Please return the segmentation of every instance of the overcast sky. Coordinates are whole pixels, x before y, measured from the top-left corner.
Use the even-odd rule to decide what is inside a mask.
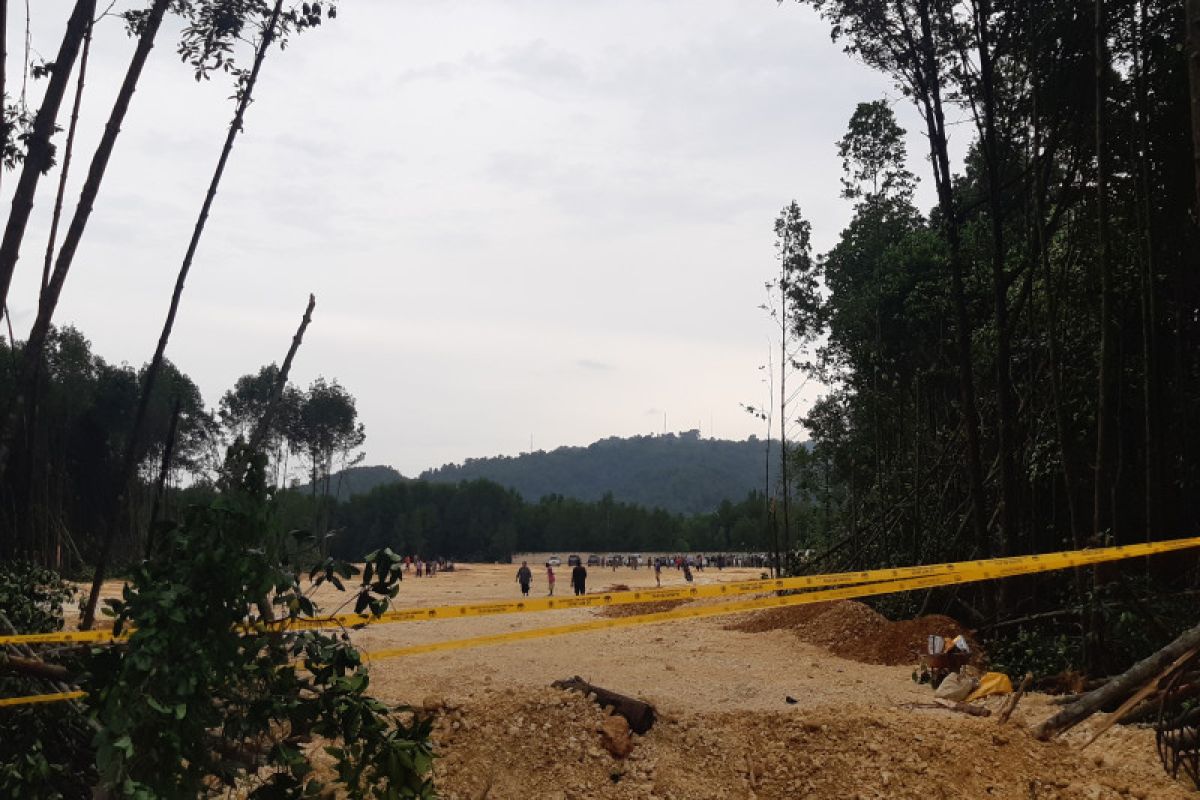
[[[817,249],[829,248],[852,211],[838,196],[840,168],[834,145],[858,101],[897,96],[887,80],[845,56],[810,8],[770,0],[342,0],[337,20],[270,54],[193,269],[167,355],[196,380],[212,405],[237,377],[283,357],[310,291],[318,307],[291,375],[301,385],[322,374],[352,391],[367,431],[367,463],[390,463],[406,474],[470,457],[535,450],[663,430],[701,427],[705,437],[740,438],[764,432],[738,405],[764,399],[760,372],[772,330],[758,307],[774,267],[772,224],[780,208],[794,197],[812,222]],[[141,365],[152,353],[178,266],[232,112],[227,81],[198,84],[174,54],[175,29],[161,36],[133,105],[55,321],[80,327],[107,360]],[[115,19],[98,27],[72,184],[78,186],[132,46]],[[11,299],[16,335],[23,339],[32,319],[35,289],[55,173],[44,182]],[[32,25],[35,55],[52,60],[71,2],[36,0]],[[925,173],[916,116],[901,101],[896,110],[910,131],[911,170]],[[21,61],[23,18],[10,9],[9,64]]]

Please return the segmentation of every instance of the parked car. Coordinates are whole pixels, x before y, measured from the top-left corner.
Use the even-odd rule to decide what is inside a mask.
[[[561,560],[556,556],[552,556],[546,561],[549,566],[557,567],[561,565]]]
[[[568,566],[574,567],[579,565],[582,563],[580,558],[577,554],[573,554],[568,557]]]
[[[588,556],[587,562],[587,566],[600,566],[602,562],[600,556],[594,554]]]

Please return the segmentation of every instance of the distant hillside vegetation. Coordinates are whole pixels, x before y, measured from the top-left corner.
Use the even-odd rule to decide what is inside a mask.
[[[765,441],[754,438],[742,442],[701,438],[697,430],[677,434],[602,439],[586,447],[565,447],[517,456],[469,459],[461,465],[448,465],[421,473],[420,479],[438,482],[455,482],[483,478],[513,489],[532,503],[547,495],[556,494],[594,502],[610,491],[617,501],[679,513],[706,513],[715,510],[723,500],[739,501],[754,489],[762,490]]]
[[[354,495],[365,494],[378,486],[390,484],[405,480],[404,476],[397,470],[389,466],[381,465],[377,466],[363,466],[351,467],[333,474],[330,480],[330,493],[339,501],[343,501]],[[293,487],[297,492],[306,493],[311,492],[311,484],[305,483]],[[318,485],[318,493],[322,490]]]

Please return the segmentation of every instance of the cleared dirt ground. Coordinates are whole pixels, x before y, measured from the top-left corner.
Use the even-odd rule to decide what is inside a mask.
[[[856,635],[866,651],[881,635],[867,609],[846,607],[829,614],[823,626],[809,617],[791,627],[763,612],[594,632],[372,662],[372,692],[386,701],[438,709],[436,783],[446,798],[976,798],[1177,798],[1198,796],[1162,774],[1148,730],[1117,728],[1085,751],[1078,748],[1090,724],[1051,745],[1033,741],[1026,729],[1054,712],[1045,696],[1026,697],[1010,724],[908,705],[931,702],[930,689],[912,683],[909,667],[859,663],[802,640],[820,641],[840,653],[854,655]],[[365,651],[599,618],[602,610],[578,610],[372,626],[352,634]],[[623,760],[602,749],[598,728],[604,713],[582,697],[548,688],[551,681],[572,676],[655,703],[661,719]],[[455,572],[404,581],[396,605],[411,606],[519,598],[515,565],[465,565]],[[589,569],[589,592],[620,584],[634,588],[655,585],[651,570]],[[758,577],[758,570],[708,570],[695,576],[702,583]],[[533,564],[533,595],[545,594],[544,568]],[[663,585],[683,584],[681,573],[664,570]],[[560,571],[556,594],[570,591],[566,569]],[[331,612],[335,595],[322,589],[319,597]]]

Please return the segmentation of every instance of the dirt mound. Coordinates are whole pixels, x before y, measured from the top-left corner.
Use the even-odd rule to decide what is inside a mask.
[[[603,711],[580,695],[550,689],[488,690],[462,704],[441,709],[434,735],[440,757],[435,761],[435,782],[446,800],[529,798],[612,800],[619,798],[674,798],[678,800],[718,797],[791,798],[796,797],[896,798],[971,797],[1113,800],[1120,798],[1186,798],[1185,790],[1140,763],[1118,762],[1101,753],[1081,753],[1066,744],[1040,744],[1017,725],[999,729],[993,720],[968,718],[944,712],[920,712],[856,706],[785,713],[710,713],[673,715],[667,711],[645,736],[634,736],[633,752],[625,759],[614,758],[602,745]]]
[[[892,622],[861,602],[847,600],[763,610],[730,625],[725,629],[743,632],[759,632],[782,629],[793,630],[803,641],[826,648],[835,655],[864,663],[888,665],[914,664],[927,649],[927,637],[933,633],[949,639],[961,634],[967,637],[974,653],[980,653],[978,646],[957,621],[943,615],[931,615],[912,620]]]
[[[916,663],[928,648],[927,642],[930,635],[941,635],[948,641],[961,634],[966,639],[973,655],[972,661],[978,663],[983,657],[982,649],[965,628],[952,618],[944,615],[929,615],[912,620],[890,621],[869,641],[865,643],[862,662],[889,665],[904,665]]]
[[[669,611],[674,609],[688,602],[687,600],[666,600],[662,601],[606,606],[599,608],[598,615],[613,618],[620,618]]]

